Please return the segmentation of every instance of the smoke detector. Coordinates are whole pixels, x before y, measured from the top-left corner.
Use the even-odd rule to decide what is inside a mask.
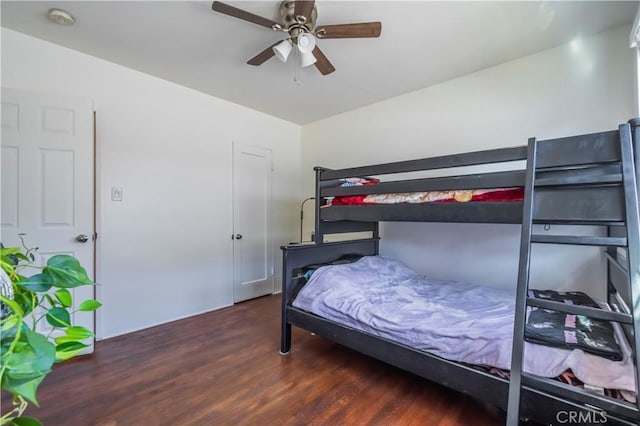
[[[75,19],[72,15],[65,11],[60,9],[53,8],[48,11],[47,16],[49,20],[58,24],[63,25],[71,25],[75,23]]]

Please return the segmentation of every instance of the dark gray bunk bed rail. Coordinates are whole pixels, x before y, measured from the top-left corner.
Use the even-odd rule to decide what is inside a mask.
[[[526,160],[526,146],[520,146],[448,155],[437,157],[334,170],[316,167],[316,200],[322,200],[326,197],[447,190],[500,188],[505,187],[523,187],[525,182],[525,169],[483,173],[459,174],[460,168],[483,165],[499,165],[503,163]],[[353,232],[348,225],[339,225],[343,220],[350,224],[358,221],[360,230],[370,230],[377,238],[377,221],[392,221],[467,222],[476,223],[522,223],[522,202],[490,202],[363,205],[339,205],[327,207],[316,202],[315,240],[321,244],[327,234],[346,232]],[[620,153],[617,144],[617,131],[575,136],[538,142],[538,166],[548,170],[538,175],[538,186],[548,185],[554,187],[557,173],[562,173],[562,179],[572,179],[586,184],[595,179],[603,182],[603,175],[613,183],[621,182],[621,170],[614,163],[620,159]],[[596,190],[571,187],[561,193],[556,190],[540,190],[534,207],[540,223],[553,223],[570,219],[582,223],[604,221],[619,222],[624,220],[624,205],[620,191],[604,186]],[[431,171],[451,168],[449,176],[418,179],[383,181],[376,185],[347,187],[338,187],[339,179]],[[560,171],[554,171],[555,166],[562,166]],[[567,164],[571,165],[572,170],[566,171]],[[599,213],[594,217],[595,209]],[[560,211],[558,205],[564,206]]]
[[[339,188],[335,186],[337,179],[460,167],[526,159],[527,146],[523,146],[337,170],[316,167],[316,244],[283,246],[282,330],[281,353],[287,354],[291,347],[291,325],[295,325],[329,338],[341,344],[459,391],[506,409],[509,392],[509,381],[427,353],[347,327],[291,306],[292,301],[304,283],[299,270],[306,265],[334,260],[346,254],[374,255],[378,253],[378,221],[406,221],[505,223],[522,223],[522,202],[478,203],[453,203],[424,205],[336,206],[321,208],[323,197],[338,195],[525,186],[524,170],[396,181],[355,188]],[[538,142],[537,166],[545,169],[536,175],[537,199],[533,207],[539,223],[555,223],[595,224],[607,226],[611,237],[626,233],[624,191],[620,191],[623,173],[620,167],[619,131],[611,131]],[[636,425],[640,422],[636,405],[593,395],[584,391],[567,390],[550,381],[532,387],[525,383],[521,391],[520,417],[548,424],[556,424],[558,411],[592,413],[593,424],[601,424],[605,412],[607,424]],[[619,265],[608,267],[610,300],[624,300],[630,312],[640,314],[640,304],[633,301],[628,291],[616,291],[623,271]],[[328,233],[371,231],[372,238],[334,243],[323,241]],[[634,131],[633,146],[635,159],[639,158],[640,121],[632,122]],[[628,242],[637,254],[638,240],[636,223],[634,241]],[[607,257],[616,260],[618,255],[614,247],[606,250]],[[569,184],[566,189],[557,189],[563,182]]]

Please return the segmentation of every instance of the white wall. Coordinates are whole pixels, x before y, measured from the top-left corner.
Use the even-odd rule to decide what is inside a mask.
[[[105,338],[232,304],[232,140],[273,150],[274,172],[272,181],[274,205],[273,223],[274,249],[277,291],[281,275],[280,245],[297,238],[298,229],[296,211],[300,196],[300,127],[293,124],[97,58],[52,44],[2,28],[2,85],[18,89],[73,94],[94,99],[98,126],[99,226],[98,295],[104,306],[98,312],[98,336]],[[111,202],[110,187],[123,187],[124,202]]]
[[[629,27],[623,27],[494,67],[482,71],[304,126],[302,134],[302,162],[304,194],[313,194],[313,166],[337,168],[526,144],[528,138],[534,136],[543,139],[612,129],[634,115],[634,55],[628,44]],[[382,227],[381,253],[401,259],[419,271],[436,277],[469,280],[506,288],[515,288],[520,227],[511,225],[447,224],[425,223],[389,223]],[[601,283],[604,276],[604,263],[594,248],[534,247],[531,284],[540,288],[583,288],[596,297],[604,297]]]

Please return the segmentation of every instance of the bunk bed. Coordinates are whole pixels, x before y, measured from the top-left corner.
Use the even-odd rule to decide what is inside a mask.
[[[559,423],[558,413],[574,413],[581,424],[609,424],[636,425],[640,423],[638,404],[599,395],[525,372],[522,367],[527,309],[542,309],[586,316],[599,320],[619,323],[620,336],[633,348],[629,359],[637,366],[637,349],[640,345],[640,306],[640,244],[637,182],[640,178],[640,142],[640,119],[633,119],[612,131],[547,140],[530,139],[526,146],[498,149],[336,170],[316,167],[315,244],[282,246],[283,256],[281,354],[290,353],[292,324],[348,347],[507,410],[508,425],[516,425],[524,419],[553,425]],[[522,224],[518,281],[515,299],[510,377],[494,375],[473,365],[448,359],[399,340],[295,306],[309,276],[306,272],[346,257],[354,259],[379,255],[378,225],[385,221],[499,223]],[[607,264],[607,309],[568,304],[532,297],[528,286],[530,250],[533,243],[603,246]],[[384,204],[360,204],[327,203],[334,197],[348,197],[372,194],[402,194],[437,191],[510,190],[523,188],[523,196],[497,200],[474,200],[465,194],[460,202],[454,197],[443,202]],[[533,234],[533,224],[595,225],[606,230],[606,236],[554,236]],[[483,165],[500,169],[500,164],[524,161],[526,169],[460,174],[459,169]],[[436,170],[442,172],[440,176],[389,180],[376,177]],[[359,239],[328,242],[328,236],[358,232]],[[376,181],[371,185],[340,185],[345,180],[355,178]],[[633,379],[636,390],[639,379],[637,367]]]

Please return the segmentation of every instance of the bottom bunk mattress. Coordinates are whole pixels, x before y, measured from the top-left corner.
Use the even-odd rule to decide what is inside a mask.
[[[507,370],[511,367],[512,340],[514,317],[514,294],[503,290],[471,283],[437,280],[419,274],[397,261],[379,256],[367,256],[353,263],[318,268],[293,301],[293,306],[350,327],[430,353],[449,360]],[[570,350],[525,342],[524,371],[544,377],[556,377],[569,370],[585,384],[601,388],[618,389],[626,393],[635,392],[634,371],[629,348],[617,326],[616,337],[622,353],[622,361],[615,361],[576,349]],[[627,399],[633,399],[634,395],[628,394]]]

